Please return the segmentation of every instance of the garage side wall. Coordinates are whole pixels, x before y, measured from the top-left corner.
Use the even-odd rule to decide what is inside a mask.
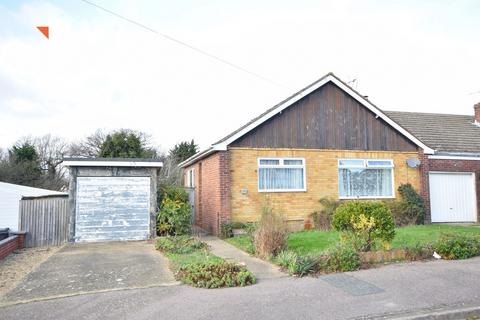
[[[157,199],[157,194],[158,168],[145,168],[113,167],[70,167],[69,176],[69,238],[70,243],[75,241],[76,212],[77,178],[80,177],[150,177],[150,197],[149,201],[150,221],[150,237],[152,238],[156,236],[156,215],[158,210]]]
[[[475,173],[476,198],[477,206],[477,221],[480,221],[480,161],[476,160],[454,160],[428,159],[428,156],[421,153],[419,157],[422,163],[421,168],[422,181],[421,194],[425,202],[426,211],[425,222],[430,223],[431,221],[429,176],[429,172],[456,172]]]

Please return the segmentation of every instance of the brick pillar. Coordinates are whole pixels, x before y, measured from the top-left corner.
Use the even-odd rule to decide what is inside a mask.
[[[17,232],[10,232],[10,234],[19,236],[18,237],[17,240],[18,245],[18,249],[21,249],[25,248],[26,232],[24,231],[19,231]]]
[[[231,221],[231,210],[230,206],[231,194],[231,183],[230,160],[230,155],[229,151],[224,151],[220,153],[220,194],[221,208],[218,222],[219,226],[223,223],[227,223]]]
[[[429,188],[429,162],[428,155],[424,154],[423,150],[419,150],[419,159],[421,162],[420,168],[421,182],[421,187],[420,194],[424,200],[425,208],[425,216],[424,223],[431,223],[430,201]]]

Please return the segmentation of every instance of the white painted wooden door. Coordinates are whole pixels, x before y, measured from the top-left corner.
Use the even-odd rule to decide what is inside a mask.
[[[430,194],[431,212],[432,222],[477,222],[475,186],[475,177],[473,173],[456,173],[434,172],[430,172],[429,176]]]
[[[76,241],[85,242],[121,240],[143,240],[149,238],[150,212],[150,177],[77,177],[76,214],[75,235]]]

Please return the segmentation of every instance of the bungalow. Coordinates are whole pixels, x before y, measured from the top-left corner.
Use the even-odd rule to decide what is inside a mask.
[[[331,72],[270,109],[240,128],[180,164],[185,170],[185,185],[195,189],[195,224],[217,235],[222,223],[234,221],[244,222],[257,220],[261,212],[266,199],[285,215],[291,229],[301,229],[311,213],[319,209],[319,198],[328,197],[339,199],[393,199],[398,197],[398,186],[408,182],[418,190],[425,190],[423,179],[429,168],[421,162],[436,154],[435,150],[380,109],[333,74]]]

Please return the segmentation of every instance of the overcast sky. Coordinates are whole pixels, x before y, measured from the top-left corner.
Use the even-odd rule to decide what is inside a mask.
[[[152,134],[155,144],[166,150],[178,141],[193,139],[203,148],[214,142],[281,100],[331,71],[345,81],[357,79],[354,87],[382,109],[447,113],[473,114],[473,104],[480,101],[480,1],[261,1],[257,0],[227,1],[123,1],[89,0],[130,19],[216,55],[275,82],[271,83],[235,69],[168,40],[78,0],[60,1],[40,1],[0,0],[0,147],[9,147],[21,136],[51,134],[76,141],[98,129],[132,128]],[[50,25],[49,41],[36,29],[37,25]]]

